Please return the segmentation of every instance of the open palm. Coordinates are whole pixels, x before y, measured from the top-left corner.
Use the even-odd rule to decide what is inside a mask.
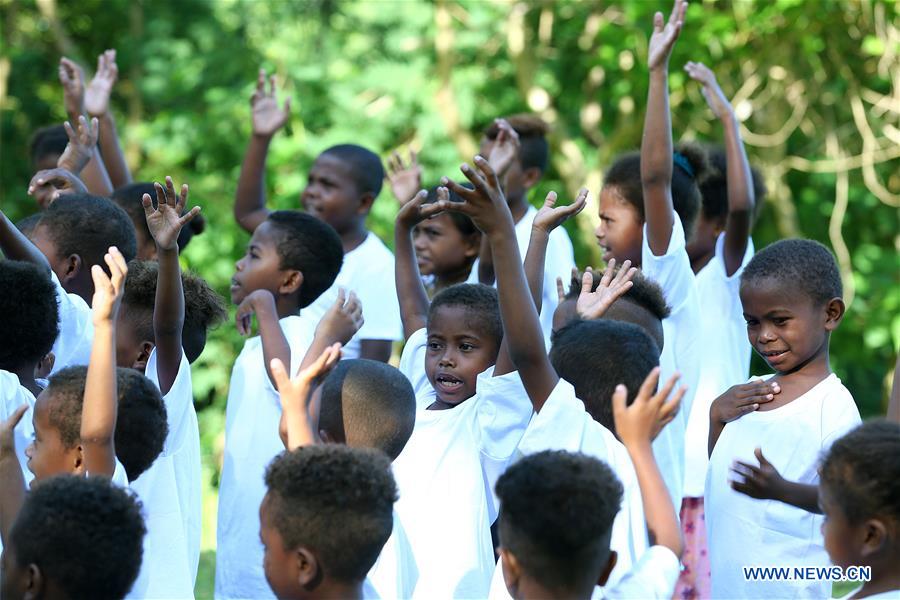
[[[200,211],[200,207],[195,207],[182,216],[188,193],[188,186],[183,184],[180,195],[176,195],[171,177],[166,177],[166,189],[156,182],[157,207],[153,206],[150,194],[143,194],[143,204],[147,224],[151,235],[159,248],[170,250],[176,248],[178,236],[183,226],[193,219]]]
[[[657,12],[654,17],[654,29],[649,42],[648,53],[648,65],[650,69],[660,68],[666,66],[672,50],[681,30],[687,5],[686,0],[676,0],[668,21],[664,23],[662,14]]]
[[[85,90],[84,99],[84,106],[87,113],[92,116],[103,116],[108,110],[110,95],[118,76],[118,70],[116,62],[116,50],[107,50],[98,57],[97,71]]]
[[[271,136],[286,124],[290,113],[290,98],[286,98],[283,108],[279,107],[276,96],[276,83],[274,75],[270,76],[268,90],[266,86],[266,72],[261,69],[258,76],[257,87],[251,99],[253,133],[257,135]]]
[[[582,319],[591,320],[601,318],[613,303],[627,292],[633,286],[632,279],[638,269],[631,267],[631,262],[627,259],[619,270],[615,273],[615,259],[611,259],[595,291],[590,290],[593,286],[593,273],[588,269],[584,274],[582,280],[582,289],[576,303],[576,312]]]

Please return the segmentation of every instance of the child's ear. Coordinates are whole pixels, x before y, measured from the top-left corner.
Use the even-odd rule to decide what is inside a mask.
[[[864,532],[863,544],[861,550],[861,556],[867,558],[876,554],[884,550],[888,539],[888,532],[884,522],[878,519],[870,519],[861,526]]]
[[[826,330],[831,331],[835,330],[841,321],[846,309],[846,306],[841,298],[833,298],[825,305],[825,313],[826,317],[825,326]]]
[[[64,284],[76,278],[81,272],[83,264],[82,258],[76,254],[72,254],[65,259],[63,275],[62,275],[60,283]]]
[[[279,294],[284,295],[290,295],[296,293],[300,288],[303,282],[303,275],[300,271],[294,270],[289,270],[284,272],[283,278],[278,290]]]
[[[502,573],[507,590],[512,598],[519,598],[518,592],[519,582],[521,575],[521,567],[516,557],[505,548],[501,546],[498,550],[502,567]]]
[[[155,346],[156,345],[152,342],[144,340],[140,345],[138,354],[130,368],[140,371],[139,372],[144,373],[151,353]]]
[[[541,180],[543,173],[538,167],[531,167],[522,171],[522,184],[524,188],[529,189],[536,185]]]
[[[308,591],[313,591],[319,586],[324,577],[324,574],[318,564],[317,557],[308,549],[301,546],[294,551],[295,555],[298,583],[302,588]]]
[[[76,448],[72,455],[72,473],[78,475],[84,475],[83,450],[82,446],[79,444]]]
[[[468,258],[476,257],[480,254],[481,236],[479,233],[473,233],[464,237],[465,248],[464,251],[464,256]]]
[[[597,585],[602,587],[606,584],[610,576],[612,571],[617,563],[617,552],[612,550],[611,550],[607,563],[600,575],[598,580]]]
[[[359,205],[356,211],[357,215],[364,216],[368,215],[371,210],[375,200],[375,195],[371,192],[366,192],[359,197]]]
[[[24,587],[22,596],[23,600],[30,600],[42,597],[44,594],[44,582],[42,572],[36,564],[32,563],[25,567],[24,580]]]
[[[44,356],[36,366],[34,376],[35,379],[46,379],[52,370],[55,363],[55,354],[51,351]]]

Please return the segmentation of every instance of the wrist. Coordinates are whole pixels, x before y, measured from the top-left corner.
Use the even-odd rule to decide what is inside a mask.
[[[156,248],[158,257],[163,257],[170,258],[174,256],[176,259],[178,256],[178,250],[177,241],[168,246],[163,246],[156,242]]]
[[[107,315],[102,317],[92,319],[95,336],[99,334],[101,335],[110,334],[115,335],[115,325],[113,319]]]
[[[258,143],[263,144],[267,146],[271,141],[275,134],[275,132],[268,133],[264,133],[253,131],[252,136],[252,140]]]
[[[551,230],[542,225],[533,224],[531,231],[531,238],[538,241],[548,240]]]
[[[668,74],[669,70],[668,58],[659,64],[655,66],[649,67],[649,72],[652,80],[654,78],[661,79],[667,79]]]

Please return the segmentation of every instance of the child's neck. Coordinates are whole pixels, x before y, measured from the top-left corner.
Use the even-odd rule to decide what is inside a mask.
[[[890,565],[882,565],[882,569],[876,575],[876,569],[872,569],[873,579],[864,584],[853,597],[854,599],[859,598],[863,598],[890,591],[900,590],[900,571]]]
[[[528,210],[529,204],[527,200],[528,190],[524,190],[520,196],[514,198],[510,197],[507,198],[507,202],[513,219],[516,224],[524,217]]]
[[[295,316],[299,315],[301,311],[297,296],[288,296],[276,295],[275,299],[276,305],[277,316],[279,320],[291,316]]]
[[[700,271],[711,261],[715,254],[715,251],[709,251],[711,252],[698,256],[691,260],[691,266],[692,270],[696,275]]]
[[[363,596],[363,582],[354,583],[346,583],[334,581],[326,577],[322,582],[309,597],[311,600],[322,599],[330,599],[339,598],[347,600],[362,600]]]
[[[370,232],[366,229],[364,221],[360,221],[349,228],[339,233],[343,248],[345,254],[354,250],[362,244]]]
[[[460,283],[465,283],[468,279],[473,265],[470,263],[453,272],[439,274],[435,276],[434,283],[434,295],[447,288]]]
[[[830,367],[828,345],[830,339],[826,336],[821,349],[803,365],[787,373],[777,373],[769,380],[773,383],[777,382],[781,389],[780,393],[776,394],[772,402],[760,404],[759,411],[763,412],[781,407],[802,396],[833,373]]]

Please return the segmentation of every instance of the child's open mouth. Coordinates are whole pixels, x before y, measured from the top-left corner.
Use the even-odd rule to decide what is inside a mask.
[[[440,374],[436,376],[435,381],[437,385],[443,392],[452,393],[458,391],[463,387],[463,383],[460,379],[448,374]]]

